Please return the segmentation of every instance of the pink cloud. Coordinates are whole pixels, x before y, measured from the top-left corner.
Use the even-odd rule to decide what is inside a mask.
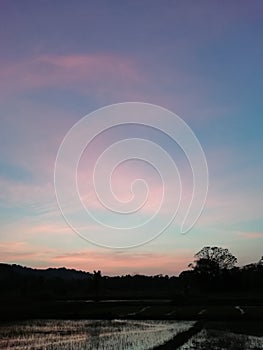
[[[36,246],[28,242],[24,241],[3,241],[5,242],[0,242],[1,260],[3,262],[15,263],[22,264],[28,264],[32,262],[44,260],[48,261],[53,251],[54,255],[54,250]]]
[[[263,238],[263,232],[252,232],[242,231],[239,231],[235,232],[236,235],[242,238],[246,239],[250,239]]]
[[[188,258],[175,253],[173,254],[167,254],[140,252],[98,252],[88,250],[86,251],[82,251],[78,253],[73,253],[57,256],[52,259],[52,263],[69,266],[72,266],[79,269],[89,269],[87,270],[101,269],[104,274],[109,274],[113,275],[116,274],[137,273],[154,274],[165,273],[173,275],[187,267],[188,262]]]
[[[107,185],[109,192],[112,191],[112,194],[109,199],[109,203],[112,203],[114,208],[114,201],[118,202],[118,208],[128,208],[129,202],[133,200],[133,196],[138,199],[139,206],[142,205],[139,212],[147,214],[156,212],[161,202],[163,189],[161,184],[156,183],[155,179],[149,173],[141,172],[135,167],[133,169],[117,171]],[[82,201],[87,208],[92,208],[105,210],[99,201],[96,194],[92,179],[93,173],[92,165],[89,162],[89,167],[88,171],[80,171],[78,174],[78,179],[81,197]],[[148,186],[148,196],[145,191],[146,196],[143,195],[136,190],[136,188],[132,188],[132,182],[137,179],[144,179]],[[102,194],[102,199],[106,197]],[[135,193],[131,191],[135,189]]]
[[[90,54],[80,55],[76,54],[66,55],[46,55],[36,56],[23,61],[12,63],[0,62],[0,89],[1,97],[5,99],[29,92],[44,88],[55,88],[72,91],[76,91],[82,95],[90,95],[97,100],[104,104],[116,102],[122,102],[126,100],[147,102],[162,105],[177,111],[178,107],[183,106],[184,111],[189,111],[189,102],[193,105],[195,110],[194,119],[196,119],[196,111],[202,110],[198,119],[208,116],[214,115],[215,109],[213,105],[213,113],[207,110],[207,99],[204,106],[201,97],[206,97],[206,92],[200,90],[200,84],[198,84],[198,93],[189,91],[187,93],[180,91],[167,91],[166,87],[171,85],[174,81],[178,82],[182,82],[188,79],[192,80],[189,74],[173,67],[173,71],[167,67],[160,73],[155,67],[147,68],[147,62],[139,61],[137,58],[108,53],[102,54]],[[185,112],[185,118],[190,113]],[[160,86],[160,79],[162,83]]]
[[[70,55],[66,56],[52,55],[44,55],[16,63],[9,64],[3,63],[0,70],[1,83],[1,93],[6,96],[38,88],[55,87],[66,89],[76,89],[84,93],[92,92],[99,96],[110,92],[110,90],[118,89],[120,94],[122,90],[129,87],[134,84],[137,85],[144,81],[143,75],[134,61],[124,56],[120,56],[111,54],[87,54],[85,55]]]
[[[63,266],[92,272],[93,270],[98,269],[102,270],[103,274],[108,274],[112,275],[117,274],[139,273],[144,274],[158,274],[162,273],[166,274],[174,275],[187,268],[189,261],[190,254],[188,256],[181,252],[177,253],[166,253],[135,251],[104,251],[106,250],[97,251],[93,249],[82,249],[78,251],[69,252],[65,251],[61,248],[49,248],[22,241],[13,242],[13,241],[0,242],[1,262],[16,263],[33,267],[45,268],[48,267],[61,267]]]

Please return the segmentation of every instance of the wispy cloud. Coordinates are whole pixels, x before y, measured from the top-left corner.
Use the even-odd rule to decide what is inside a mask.
[[[112,275],[117,274],[137,273],[152,274],[157,274],[165,272],[172,275],[178,273],[187,266],[190,258],[179,252],[172,254],[154,252],[122,251],[115,252],[108,250],[98,251],[94,249],[81,249],[77,251],[64,251],[60,249],[49,248],[22,241],[14,242],[10,241],[0,242],[1,258],[1,262],[18,263],[31,266],[43,268],[52,266],[55,267],[62,267],[62,266],[84,270],[92,272],[93,270],[101,269],[103,273]]]
[[[76,90],[84,94],[94,94],[101,96],[108,94],[113,90],[117,89],[121,95],[121,90],[129,89],[133,84],[140,85],[144,80],[143,75],[136,62],[127,57],[110,54],[96,54],[74,55],[61,56],[57,55],[44,55],[14,63],[2,63],[0,71],[1,81],[6,83],[0,85],[0,90],[2,94],[8,96],[30,91],[37,89],[53,87],[68,90]]]
[[[174,274],[177,273],[187,265],[187,258],[177,253],[173,255],[171,254],[167,254],[140,252],[131,251],[129,252],[118,252],[114,253],[110,252],[98,252],[90,250],[56,256],[52,259],[54,263],[56,263],[73,266],[77,268],[88,266],[88,269],[96,269],[100,268],[105,274],[119,274],[134,273],[157,274],[161,273],[165,271],[170,274]]]
[[[263,238],[263,232],[253,232],[249,231],[251,232],[245,231],[237,231],[235,232],[234,232],[238,237],[250,240],[251,239]]]

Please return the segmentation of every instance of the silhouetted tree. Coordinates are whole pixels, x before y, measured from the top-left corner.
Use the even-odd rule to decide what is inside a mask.
[[[196,260],[194,268],[194,271],[199,274],[205,276],[209,276],[214,277],[218,276],[220,270],[219,266],[217,262],[213,260],[202,258],[198,260]]]
[[[204,247],[195,255],[196,261],[195,259],[194,263],[189,265],[192,269],[197,278],[197,282],[201,289],[210,289],[208,290],[221,289],[222,286],[229,285],[229,273],[234,267],[238,259],[227,249],[219,247]]]
[[[221,270],[226,269],[231,269],[236,265],[237,259],[228,249],[219,247],[203,247],[195,256],[196,259],[194,264],[191,264],[191,267],[195,269],[196,271],[200,270],[200,272],[205,271],[209,274],[209,270],[213,274]]]
[[[102,280],[101,272],[100,270],[96,271],[94,270],[93,280],[94,282],[94,299],[95,301],[99,301],[100,300],[101,288],[101,278]]]
[[[184,296],[188,296],[190,293],[191,289],[193,286],[194,279],[194,275],[193,271],[182,271],[179,276],[181,283],[182,289],[183,287],[183,292]]]

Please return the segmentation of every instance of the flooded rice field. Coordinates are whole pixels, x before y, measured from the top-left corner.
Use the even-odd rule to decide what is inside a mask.
[[[229,332],[216,330],[206,330],[204,329],[178,349],[183,350],[259,350],[263,349],[263,337],[250,336],[242,334],[237,334]]]
[[[12,323],[0,326],[0,350],[112,350],[149,350],[165,343],[180,333],[188,330],[196,323],[191,321],[163,321],[141,320],[117,320],[37,320]],[[184,345],[175,348],[182,350],[221,350],[225,349],[234,350],[256,350],[263,349],[263,337],[234,333],[223,330],[213,329],[202,329],[201,331],[186,341]]]
[[[35,320],[21,322],[0,327],[0,349],[25,350],[129,350],[142,350],[151,349],[156,346],[164,343],[172,338],[177,334],[190,328],[194,322],[186,321],[156,321],[114,320],[110,321],[104,320],[83,320],[79,321],[59,320]]]

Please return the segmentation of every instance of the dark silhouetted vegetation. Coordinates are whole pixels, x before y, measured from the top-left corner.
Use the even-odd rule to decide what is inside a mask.
[[[190,269],[182,272],[179,277],[164,275],[147,276],[138,274],[118,276],[102,276],[101,271],[96,271],[92,273],[63,268],[50,268],[45,270],[28,268],[17,265],[0,264],[0,281],[1,285],[0,296],[4,298],[55,299],[90,299],[94,300],[119,298],[126,299],[138,299],[142,298],[153,299],[178,299],[179,304],[184,298],[209,293],[208,295],[233,293],[253,295],[263,293],[263,258],[259,262],[240,267],[235,267],[237,260],[227,249],[216,247],[205,247],[196,254],[194,262],[189,265]]]
[[[102,318],[121,315],[125,310],[132,315],[136,309],[136,300],[140,308],[149,305],[155,301],[160,304],[157,308],[145,311],[150,318],[167,313],[171,309],[163,307],[164,303],[169,303],[175,307],[183,307],[185,310],[176,310],[177,318],[191,318],[193,308],[197,305],[263,305],[263,259],[242,267],[235,267],[237,260],[228,249],[216,247],[205,247],[195,255],[193,263],[189,265],[189,270],[184,271],[178,276],[159,275],[151,276],[139,275],[103,276],[101,271],[87,272],[64,268],[34,269],[17,265],[0,264],[0,298],[3,310],[11,317],[10,304],[13,308],[13,317],[18,309],[21,315],[26,312],[33,318],[43,314],[51,318],[57,315],[70,317],[76,314],[81,317],[89,313],[89,317],[97,317],[99,312]],[[113,316],[111,304],[106,305],[106,299],[109,303],[113,300],[123,301],[124,305],[115,308]],[[97,305],[102,300],[104,305],[96,308],[84,305],[87,300],[94,301]],[[49,313],[45,308],[45,303],[49,303]],[[223,313],[223,308],[215,314]],[[239,312],[235,309],[234,316]],[[6,317],[2,312],[2,318]]]

